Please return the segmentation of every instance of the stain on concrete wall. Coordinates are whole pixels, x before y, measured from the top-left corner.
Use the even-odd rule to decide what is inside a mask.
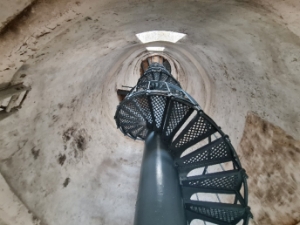
[[[297,225],[300,221],[300,191],[299,187],[300,179],[300,141],[296,140],[285,133],[285,131],[269,122],[262,119],[254,113],[249,113],[246,119],[245,130],[239,148],[240,157],[249,177],[249,203],[252,208],[254,216],[254,224],[267,225],[277,224],[286,225]]]

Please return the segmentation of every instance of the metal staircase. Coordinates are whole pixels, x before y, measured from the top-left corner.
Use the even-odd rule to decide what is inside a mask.
[[[117,108],[115,116],[117,127],[126,135],[134,139],[146,140],[149,133],[154,132],[159,135],[163,143],[167,146],[167,150],[170,154],[172,158],[174,167],[178,175],[178,181],[180,188],[182,203],[182,210],[184,211],[185,219],[188,223],[195,219],[202,220],[204,224],[207,222],[225,225],[240,224],[247,225],[249,220],[252,215],[248,206],[248,199],[247,176],[229,139],[211,118],[205,114],[198,104],[189,94],[182,90],[178,81],[160,64],[155,63],[150,65],[138,82]],[[213,202],[208,199],[202,200],[197,197],[204,194],[208,193],[216,195],[218,200],[217,202]],[[219,196],[225,194],[227,198],[221,200]],[[233,197],[232,203],[229,201]]]

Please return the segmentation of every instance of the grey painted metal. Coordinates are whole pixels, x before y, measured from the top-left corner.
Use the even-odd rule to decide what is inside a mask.
[[[184,211],[178,175],[171,155],[166,145],[159,134],[152,130],[148,135],[145,141],[145,146],[141,168],[139,188],[136,206],[135,219],[134,225],[183,225],[187,222]]]

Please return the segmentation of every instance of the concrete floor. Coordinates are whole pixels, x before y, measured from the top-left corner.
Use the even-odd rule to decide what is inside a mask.
[[[0,37],[0,84],[3,88],[12,80],[20,80],[21,75],[26,74],[22,81],[32,88],[21,110],[0,122],[0,171],[12,191],[32,214],[33,220],[22,224],[39,223],[47,225],[132,224],[136,197],[139,172],[143,147],[143,143],[126,138],[117,129],[113,118],[118,101],[115,88],[124,85],[132,86],[137,82],[141,57],[148,55],[144,47],[159,45],[165,47],[164,54],[179,63],[178,78],[184,89],[190,93],[230,137],[239,154],[244,156],[250,145],[239,144],[247,127],[246,118],[249,112],[253,112],[261,119],[266,120],[283,129],[281,135],[287,135],[296,142],[281,148],[285,151],[288,147],[295,155],[294,159],[299,159],[298,147],[300,134],[300,87],[300,28],[299,1],[278,1],[159,1],[54,1],[48,1],[38,1],[7,28],[3,28]],[[280,208],[272,206],[277,202],[270,204],[258,201],[260,195],[266,195],[269,190],[251,179],[264,175],[265,170],[253,170],[250,165],[247,169],[250,183],[250,205],[254,213],[252,224],[296,224],[300,221],[299,176],[294,176],[292,183],[294,201],[284,201],[281,206],[296,212],[287,212],[281,217],[288,216],[293,220],[280,220],[278,212]],[[164,42],[141,44],[134,34],[150,30],[166,30],[184,33],[188,35],[175,44]],[[254,151],[260,153],[260,146],[273,141],[273,136],[265,136],[261,145],[253,145]],[[300,162],[293,163],[294,172],[299,171]],[[248,156],[241,158],[242,164],[248,165]],[[11,221],[3,224],[21,224],[12,217]],[[281,159],[280,152],[276,152],[277,160]],[[261,164],[269,163],[261,157]],[[259,196],[255,194],[258,189],[262,190]],[[289,167],[289,161],[281,166]]]

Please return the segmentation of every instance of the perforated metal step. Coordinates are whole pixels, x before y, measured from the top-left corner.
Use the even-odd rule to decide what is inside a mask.
[[[209,174],[200,175],[196,176],[186,177],[182,180],[182,193],[184,199],[191,199],[192,195],[198,193],[205,193],[224,194],[228,194],[234,197],[234,204],[240,204],[246,207],[247,205],[247,199],[244,198],[246,189],[242,189],[246,186],[246,179],[247,177],[245,172],[243,169],[237,170],[225,171]]]
[[[190,172],[192,170],[196,168],[212,165],[218,164],[226,162],[233,161],[235,162],[233,153],[232,153],[231,149],[226,140],[224,137],[222,137],[218,139],[192,152],[180,158],[175,158],[175,163],[178,167],[179,173],[182,174],[186,174]]]
[[[206,116],[202,110],[200,110],[197,114],[190,122],[180,134],[172,143],[170,147],[173,155],[176,157],[179,157],[183,151],[195,144],[208,137],[217,131],[217,128],[211,123],[207,120]]]
[[[217,224],[225,225],[229,225],[236,224],[241,220],[248,221],[248,219],[251,215],[249,207],[245,207],[240,205],[236,205],[221,203],[204,202],[200,201],[186,200],[184,203],[186,211],[186,215],[189,223],[194,219],[199,219]]]
[[[224,190],[239,191],[241,187],[243,181],[246,176],[245,172],[246,171],[242,169],[240,170],[234,170],[221,172],[210,174],[201,175],[188,177],[182,180],[182,186],[185,187],[196,187],[200,189],[220,190]]]
[[[165,123],[162,134],[164,139],[168,142],[173,139],[174,136],[178,131],[194,110],[194,108],[190,105],[188,105],[179,101],[175,99],[171,99],[169,104],[167,113]]]

